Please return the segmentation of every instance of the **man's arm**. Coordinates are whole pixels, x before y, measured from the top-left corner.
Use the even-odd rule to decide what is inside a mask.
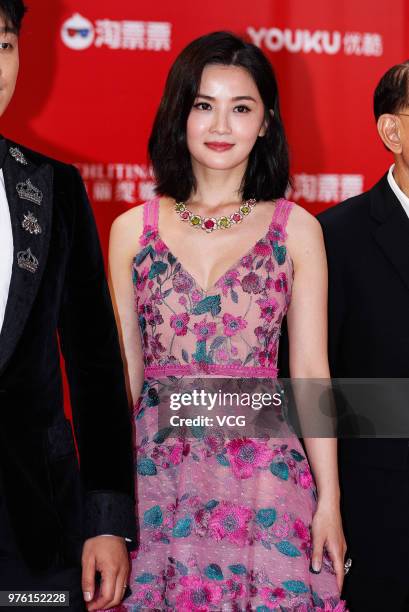
[[[85,510],[84,533],[85,539],[104,534],[109,534],[130,538],[135,544],[134,483],[132,457],[132,432],[116,326],[104,270],[103,260],[93,214],[81,179],[76,169],[71,167],[72,176],[70,194],[75,212],[73,234],[59,323],[59,334],[69,382],[74,427],[80,455],[81,474],[85,492]]]

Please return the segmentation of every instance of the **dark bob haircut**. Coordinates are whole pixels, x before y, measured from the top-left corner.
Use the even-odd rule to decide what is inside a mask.
[[[405,61],[390,68],[381,78],[374,92],[374,113],[376,121],[383,114],[396,114],[404,108],[409,106],[409,61]]]
[[[27,9],[23,1],[24,0],[0,0],[0,14],[3,18],[5,22],[6,30],[18,34],[20,33],[22,22]]]
[[[177,201],[186,201],[195,190],[196,184],[186,139],[186,130],[187,120],[198,92],[204,68],[208,65],[238,66],[246,69],[254,80],[264,104],[268,127],[265,135],[258,138],[251,152],[241,187],[241,195],[243,199],[272,200],[283,196],[289,184],[289,159],[287,143],[280,113],[277,82],[271,65],[260,49],[229,32],[221,31],[202,36],[190,43],[179,55],[171,68],[149,140],[149,155],[152,162],[157,185],[156,190],[157,194],[171,196]],[[268,109],[275,111],[273,117]]]

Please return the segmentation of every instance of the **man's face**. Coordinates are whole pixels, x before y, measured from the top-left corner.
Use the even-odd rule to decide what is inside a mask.
[[[8,105],[13,95],[15,88],[19,67],[18,35],[7,27],[4,17],[0,14],[0,116],[2,116]]]

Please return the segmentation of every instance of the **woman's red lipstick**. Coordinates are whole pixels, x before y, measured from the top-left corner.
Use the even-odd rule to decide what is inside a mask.
[[[211,149],[217,151],[222,152],[230,149],[234,146],[232,143],[222,142],[206,142],[205,145]]]

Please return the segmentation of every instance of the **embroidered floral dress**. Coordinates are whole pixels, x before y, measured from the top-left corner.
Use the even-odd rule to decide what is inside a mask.
[[[280,612],[344,611],[331,562],[325,554],[322,572],[316,575],[309,571],[312,550],[310,528],[316,504],[316,491],[308,463],[299,440],[288,432],[284,438],[232,438],[213,434],[211,428],[202,428],[189,438],[171,438],[166,430],[158,430],[160,381],[167,377],[211,376],[277,378],[276,362],[281,323],[290,302],[293,276],[292,263],[286,249],[286,223],[293,204],[281,198],[272,207],[272,219],[264,237],[251,247],[208,291],[204,291],[168,248],[158,233],[159,198],[144,203],[144,228],[133,264],[135,303],[144,351],[145,379],[141,397],[135,407],[135,462],[139,547],[132,555],[131,594],[121,605],[121,610],[169,610],[181,612],[234,611]]]

